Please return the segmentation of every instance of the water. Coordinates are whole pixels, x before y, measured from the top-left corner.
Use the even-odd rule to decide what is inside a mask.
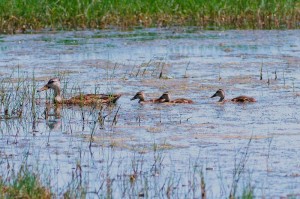
[[[124,32],[111,30],[30,34],[31,35],[2,35],[0,43],[0,70],[1,78],[28,76],[28,84],[32,84],[31,77],[36,77],[38,87],[43,86],[51,77],[60,76],[68,97],[80,91],[87,93],[98,92],[102,93],[113,92],[123,94],[116,106],[104,110],[105,120],[103,127],[97,120],[99,110],[94,108],[64,107],[60,110],[60,117],[55,116],[53,106],[48,120],[43,114],[45,107],[45,93],[35,95],[39,102],[36,107],[37,119],[33,120],[29,109],[27,118],[1,120],[1,163],[2,173],[6,174],[8,163],[17,168],[23,161],[41,173],[43,180],[50,184],[54,193],[60,196],[74,185],[82,185],[86,188],[88,198],[111,195],[116,198],[125,197],[136,197],[142,194],[150,198],[170,197],[181,198],[201,197],[200,176],[204,177],[208,198],[227,198],[233,185],[234,172],[240,163],[245,166],[238,182],[238,195],[249,184],[254,188],[255,196],[276,197],[299,193],[300,188],[299,167],[300,118],[298,113],[299,101],[299,83],[300,43],[299,30],[279,31],[201,31],[193,28],[187,29],[147,29]],[[196,101],[193,105],[140,104],[129,99],[139,90],[144,90],[148,98],[158,97],[165,91],[170,91],[172,98],[186,97]],[[249,104],[218,103],[216,98],[209,98],[220,88],[225,89],[227,99],[243,94],[257,98],[257,103]],[[92,147],[89,149],[91,133],[93,133]],[[135,173],[136,179],[131,182],[129,177]],[[113,124],[113,118],[117,114],[117,124]],[[261,68],[263,80],[259,80]],[[162,70],[163,78],[158,78]],[[278,77],[275,81],[275,70]]]

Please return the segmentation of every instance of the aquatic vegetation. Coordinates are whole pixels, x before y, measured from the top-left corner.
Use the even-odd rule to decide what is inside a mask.
[[[169,29],[149,29],[119,32],[110,30],[100,31],[79,31],[44,34],[4,35],[1,45],[0,80],[0,166],[1,186],[6,188],[12,185],[12,181],[24,163],[23,159],[27,157],[28,173],[34,176],[40,187],[44,187],[52,198],[141,198],[244,198],[285,196],[291,193],[297,194],[299,189],[297,167],[299,128],[298,100],[299,84],[299,58],[298,30],[280,31],[207,31],[178,27]],[[54,92],[50,90],[38,94],[37,89],[45,85],[46,81],[54,77],[60,77],[63,97],[68,98],[84,93],[123,93],[115,106],[58,106],[52,103]],[[178,106],[161,103],[142,106],[129,100],[139,90],[143,90],[149,95],[149,99],[158,97],[167,90],[176,98],[190,97],[195,105],[183,104]],[[235,104],[220,104],[209,98],[219,88],[226,89],[229,97],[246,93],[258,99],[258,103]],[[275,72],[278,76],[276,82],[270,71]],[[143,35],[154,40],[143,40]]]
[[[210,1],[202,0],[198,1],[194,0],[183,1],[179,0],[170,1],[166,2],[162,0],[138,1],[131,0],[115,1],[106,0],[98,1],[87,0],[75,1],[62,0],[54,2],[49,0],[16,0],[12,1],[8,0],[4,0],[0,2],[0,32],[12,33],[18,31],[23,32],[42,29],[65,29],[105,28],[116,26],[123,28],[142,27],[160,27],[181,25],[188,26],[198,26],[207,29],[225,28],[230,29],[234,28],[267,29],[295,28],[299,27],[300,5],[297,0],[286,0],[282,1],[278,0],[265,1],[259,0],[250,1],[238,0],[239,1],[231,0],[222,1],[214,0]]]
[[[40,198],[44,199],[48,199],[52,198],[52,194],[49,188],[42,185],[39,178],[40,178],[39,174],[29,170],[27,166],[23,165],[17,173],[12,173],[11,176],[6,176],[8,177],[7,179],[3,179],[3,177],[0,177],[0,197],[3,198],[31,198],[36,199]]]

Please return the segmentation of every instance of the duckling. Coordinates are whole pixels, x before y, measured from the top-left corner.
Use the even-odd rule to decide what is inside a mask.
[[[157,99],[155,99],[145,100],[145,95],[144,91],[141,91],[137,92],[135,96],[130,99],[132,100],[139,99],[139,101],[137,102],[142,103],[161,103],[165,102],[165,99],[161,97]]]
[[[106,94],[85,94],[87,95],[81,94],[77,96],[76,96],[69,99],[63,99],[61,95],[61,91],[60,80],[59,78],[53,78],[48,81],[49,82],[37,91],[39,92],[44,91],[49,89],[53,89],[54,91],[55,99],[54,97],[54,102],[59,104],[78,105],[91,105],[100,103],[101,104],[106,104],[115,103],[121,96],[121,94],[110,94],[112,95]]]
[[[186,104],[190,104],[194,103],[192,100],[183,98],[180,98],[172,100],[170,99],[170,95],[168,91],[166,92],[162,93],[164,94],[158,99],[163,99],[166,101],[164,102],[173,103],[177,103]]]
[[[242,103],[249,102],[256,102],[256,100],[252,97],[245,96],[241,95],[243,96],[239,96],[232,99],[229,101]],[[225,94],[224,90],[220,89],[212,96],[210,97],[213,98],[217,96],[221,97],[220,98],[218,102],[224,102],[227,100],[224,100],[225,96]]]

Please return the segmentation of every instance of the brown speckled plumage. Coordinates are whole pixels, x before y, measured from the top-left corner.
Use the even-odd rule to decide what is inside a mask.
[[[83,106],[90,105],[106,104],[115,103],[121,96],[121,94],[81,94],[77,96],[73,97],[69,99],[64,99],[61,97],[60,90],[60,80],[57,78],[53,78],[49,80],[47,84],[38,90],[38,92],[45,91],[43,90],[53,89],[55,97],[54,100],[55,103],[71,105],[85,105]]]
[[[239,96],[232,99],[230,101],[238,103],[252,102],[256,102],[256,100],[252,97],[241,95],[243,96]],[[223,102],[227,101],[225,99],[225,92],[221,89],[220,89],[212,96],[211,97],[211,98],[219,96],[217,97],[220,97],[219,102]]]

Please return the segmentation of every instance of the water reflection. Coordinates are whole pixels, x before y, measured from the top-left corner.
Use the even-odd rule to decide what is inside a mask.
[[[45,118],[47,122],[46,123],[50,130],[55,130],[53,131],[61,130],[61,123],[62,125],[61,118],[61,113],[62,105],[60,104],[56,104],[46,103],[45,109],[44,112]]]

